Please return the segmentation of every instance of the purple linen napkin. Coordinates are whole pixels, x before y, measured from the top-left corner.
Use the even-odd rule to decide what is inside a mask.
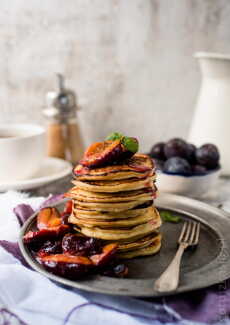
[[[182,318],[189,319],[195,321],[210,323],[230,321],[230,281],[226,280],[225,282],[215,285],[211,287],[187,293],[179,294],[178,295],[165,298],[166,304],[179,313]]]
[[[180,294],[164,298],[151,299],[151,302],[159,304],[163,306],[167,305],[175,311],[184,319],[196,322],[217,323],[229,320],[230,312],[230,281],[224,281],[226,282],[205,289],[199,290],[184,294]],[[29,205],[21,204],[14,208],[14,212],[19,222],[20,226],[35,212]],[[9,242],[1,240],[0,245],[1,246],[19,260],[23,265],[28,266],[21,254],[17,243]],[[51,197],[42,203],[41,207],[48,206],[64,197],[61,195]],[[177,323],[179,321],[175,319],[175,322],[172,319],[172,323]]]
[[[22,226],[33,213],[35,212],[30,205],[26,204],[18,204],[13,210],[13,211],[16,216],[20,226]],[[0,240],[0,246],[2,246],[7,252],[11,254],[21,262],[24,266],[29,267],[27,263],[22,255],[17,242],[12,242],[4,240]],[[57,194],[59,195],[54,195],[50,197],[43,202],[39,208],[40,209],[50,205],[64,198],[63,194]]]

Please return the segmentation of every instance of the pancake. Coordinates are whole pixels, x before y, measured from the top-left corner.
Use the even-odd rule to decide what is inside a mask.
[[[73,202],[73,209],[68,221],[74,225],[74,229],[84,236],[101,239],[103,241],[109,243],[118,243],[118,251],[117,255],[122,258],[132,258],[138,256],[150,255],[159,251],[161,244],[161,234],[157,231],[161,225],[161,220],[159,212],[153,205],[153,201],[156,197],[157,193],[157,188],[155,184],[156,177],[153,160],[149,156],[142,154],[136,154],[132,157],[122,162],[96,168],[90,168],[79,165],[74,168],[73,173],[75,179],[72,181],[74,186],[65,196],[71,198]]]
[[[153,171],[154,167],[153,160],[149,156],[142,154],[135,154],[133,157],[122,163],[116,165],[112,165],[98,168],[94,168],[90,169],[79,164],[75,167],[73,171],[74,177],[78,180],[115,180],[144,177],[152,176],[154,172]]]
[[[159,214],[156,209],[150,208],[146,211],[146,213],[139,216],[130,218],[122,219],[118,219],[100,220],[93,218],[87,218],[89,219],[82,218],[78,218],[78,217],[77,213],[72,213],[68,220],[69,223],[75,224],[81,226],[92,227],[113,228],[120,228],[134,226],[142,224],[147,222],[155,218],[159,218]]]
[[[158,212],[155,212],[156,209],[151,205],[152,206],[146,205],[147,206],[142,208],[138,208],[139,206],[136,208],[129,210],[115,212],[109,211],[99,211],[76,208],[74,204],[73,211],[77,216],[80,219],[86,220],[88,219],[92,219],[92,218],[99,221],[107,221],[115,219],[120,219],[133,218],[147,214],[150,211],[154,210],[154,214]]]
[[[127,243],[119,244],[118,247],[118,253],[122,253],[127,252],[139,250],[139,249],[147,247],[154,243],[161,241],[162,235],[156,232],[153,233],[137,240],[133,242],[129,243],[125,244]]]
[[[150,199],[147,195],[146,197],[143,197],[139,198],[136,200],[128,202],[118,202],[114,203],[106,202],[100,202],[100,203],[81,201],[75,200],[76,207],[80,209],[84,209],[85,208],[89,210],[92,209],[92,210],[101,211],[105,211],[116,212],[129,210],[134,208],[140,205],[141,204],[149,201],[152,200],[152,196]]]
[[[76,187],[82,190],[90,191],[95,192],[109,192],[113,193],[117,192],[126,191],[136,190],[149,187],[152,187],[152,185],[155,180],[155,174],[154,176],[142,178],[134,178],[118,180],[100,181],[80,181],[76,180],[71,182],[76,186]]]
[[[159,230],[161,228],[157,228],[155,229],[150,233],[146,235],[142,236],[141,235],[136,237],[135,239],[131,238],[126,239],[116,240],[116,243],[119,245],[123,245],[123,244],[125,245],[138,242],[142,239],[151,236],[151,238],[155,237],[160,233]],[[110,243],[113,242],[114,244],[114,241],[109,241]],[[161,223],[160,224],[161,226]]]
[[[77,226],[75,229],[85,235],[89,237],[99,238],[100,239],[116,241],[117,240],[125,240],[133,238],[133,240],[144,236],[151,233],[155,230],[159,228],[161,224],[161,220],[160,217],[159,217],[148,221],[149,222],[134,227],[130,227],[126,229],[122,228],[117,229],[113,229],[94,227]]]
[[[161,238],[159,238],[157,237],[149,246],[141,248],[127,252],[123,252],[117,253],[117,256],[122,259],[129,259],[140,256],[144,256],[156,254],[160,249],[161,247]]]
[[[72,188],[69,193],[70,198],[75,198],[77,201],[92,202],[98,203],[103,202],[113,202],[134,201],[139,199],[144,200],[150,200],[156,197],[156,193],[157,189],[154,185],[154,188],[149,188],[132,191],[128,191],[113,193],[90,192],[88,191],[82,190],[76,187]]]

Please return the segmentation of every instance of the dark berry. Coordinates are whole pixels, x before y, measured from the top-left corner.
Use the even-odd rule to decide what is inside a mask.
[[[126,272],[127,267],[123,264],[119,264],[114,267],[114,272],[116,276],[120,276],[121,275],[123,276]]]
[[[150,152],[150,156],[153,158],[161,160],[165,160],[164,147],[165,144],[162,142],[158,142],[160,143],[156,143],[152,148]]]
[[[123,277],[127,275],[128,273],[128,269],[126,265],[122,263],[122,264],[118,262],[113,262],[108,265],[107,265],[101,269],[101,274],[105,276],[114,277]]]
[[[188,162],[184,159],[179,157],[174,157],[170,158],[165,162],[163,171],[169,173],[176,174],[187,175],[191,173],[191,167]]]
[[[218,167],[219,159],[220,157],[219,152],[216,146],[212,144],[205,144],[196,150],[196,155],[197,163],[201,165],[206,167],[208,169],[213,169],[217,167]]]
[[[197,175],[202,175],[206,174],[207,170],[204,166],[198,165],[193,165],[192,168],[192,172]]]
[[[191,164],[195,164],[196,162],[196,149],[195,145],[188,143],[187,146],[187,159]]]
[[[176,157],[187,158],[187,145],[185,141],[181,139],[177,138],[175,138],[170,140],[165,144],[164,149],[164,153],[166,157],[167,158]]]

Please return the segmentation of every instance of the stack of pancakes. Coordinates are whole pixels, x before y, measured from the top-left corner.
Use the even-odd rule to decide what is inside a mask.
[[[67,194],[73,201],[73,208],[71,216],[69,218],[69,222],[75,225],[75,229],[82,234],[87,236],[101,239],[107,242],[118,242],[118,255],[122,258],[132,258],[137,256],[150,255],[159,251],[161,244],[161,236],[158,230],[161,225],[160,215],[154,206],[153,201],[156,196],[157,189],[155,185],[155,174],[152,160],[146,155],[136,153],[133,157],[123,163],[116,165],[112,165],[99,168],[89,168],[79,165],[74,169],[74,187]]]

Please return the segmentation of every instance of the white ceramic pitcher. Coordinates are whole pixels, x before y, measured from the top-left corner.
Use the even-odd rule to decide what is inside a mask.
[[[197,103],[195,113],[191,127],[188,141],[199,146],[205,143],[213,143],[217,145],[220,151],[221,157],[222,174],[226,175],[230,175],[230,55],[226,55],[214,53],[202,52],[197,52],[195,56],[199,61],[202,74],[202,81]]]

